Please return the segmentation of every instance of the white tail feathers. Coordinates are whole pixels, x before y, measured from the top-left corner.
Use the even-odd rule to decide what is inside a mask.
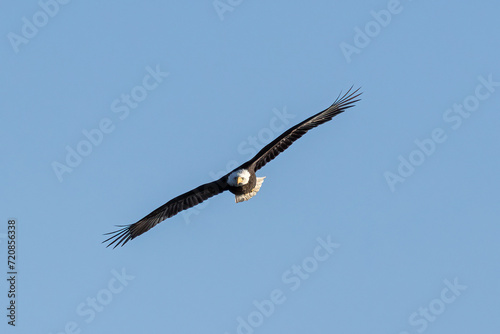
[[[237,203],[242,202],[248,200],[257,194],[257,193],[260,189],[264,181],[265,177],[257,177],[256,184],[252,191],[248,193],[240,195],[235,195],[235,202]]]

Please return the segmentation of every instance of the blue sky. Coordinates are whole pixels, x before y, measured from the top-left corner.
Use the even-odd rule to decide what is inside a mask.
[[[8,280],[1,279],[2,333],[128,333],[139,332],[198,333],[494,333],[500,328],[498,219],[500,94],[498,2],[369,1],[271,2],[227,0],[198,2],[93,2],[43,0],[0,4],[1,50],[1,219],[0,242],[3,278],[7,276],[7,221],[13,217],[17,223],[16,328],[7,324]],[[235,205],[233,195],[225,193],[168,220],[119,249],[104,248],[102,234],[114,230],[114,225],[133,223],[173,197],[209,181],[241,162],[284,130],[323,109],[351,86],[363,88],[362,100],[354,108],[313,130],[257,173],[267,177],[257,197]]]

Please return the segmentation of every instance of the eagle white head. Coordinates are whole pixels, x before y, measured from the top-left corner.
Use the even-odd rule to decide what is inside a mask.
[[[248,170],[244,169],[240,169],[233,172],[228,176],[228,180],[227,183],[231,186],[242,186],[248,183],[250,179],[250,173]]]

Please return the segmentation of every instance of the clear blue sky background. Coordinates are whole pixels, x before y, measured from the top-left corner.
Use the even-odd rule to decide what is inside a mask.
[[[500,84],[499,2],[371,1],[262,2],[234,1],[217,12],[212,2],[111,1],[87,3],[80,1],[45,6],[49,16],[36,1],[0,3],[1,51],[0,77],[1,143],[1,268],[1,333],[390,333],[497,333],[500,328],[499,169]],[[196,208],[169,219],[118,250],[100,244],[115,225],[133,223],[172,198],[214,178],[235,161],[243,163],[272,136],[328,106],[340,92],[360,85],[364,93],[357,106],[309,133],[257,174],[268,177],[258,195],[247,202],[235,204],[233,195],[225,193]],[[12,217],[18,220],[17,329],[7,325],[6,239],[7,219]],[[58,179],[53,164],[67,165],[68,150],[79,150],[86,154]],[[139,102],[131,108],[121,98],[132,93]],[[336,243],[329,254],[317,239]],[[169,76],[147,77],[149,67]],[[94,144],[88,144],[84,131],[94,134]],[[93,130],[104,124],[102,138]],[[36,32],[28,25],[39,24]]]

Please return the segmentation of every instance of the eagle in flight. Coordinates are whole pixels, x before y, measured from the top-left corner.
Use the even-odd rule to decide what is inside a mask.
[[[234,194],[236,203],[248,200],[257,194],[261,187],[265,177],[257,177],[256,172],[286,149],[295,141],[301,137],[309,130],[331,120],[335,116],[354,106],[360,99],[356,99],[361,95],[358,89],[353,91],[352,87],[343,95],[338,97],[331,106],[287,130],[274,140],[263,148],[251,159],[217,180],[200,186],[172,199],[135,223],[128,225],[122,225],[120,229],[106,234],[111,236],[102,243],[110,242],[106,247],[112,246],[116,247],[124,244],[149,230],[161,222],[210,198],[227,190]]]

